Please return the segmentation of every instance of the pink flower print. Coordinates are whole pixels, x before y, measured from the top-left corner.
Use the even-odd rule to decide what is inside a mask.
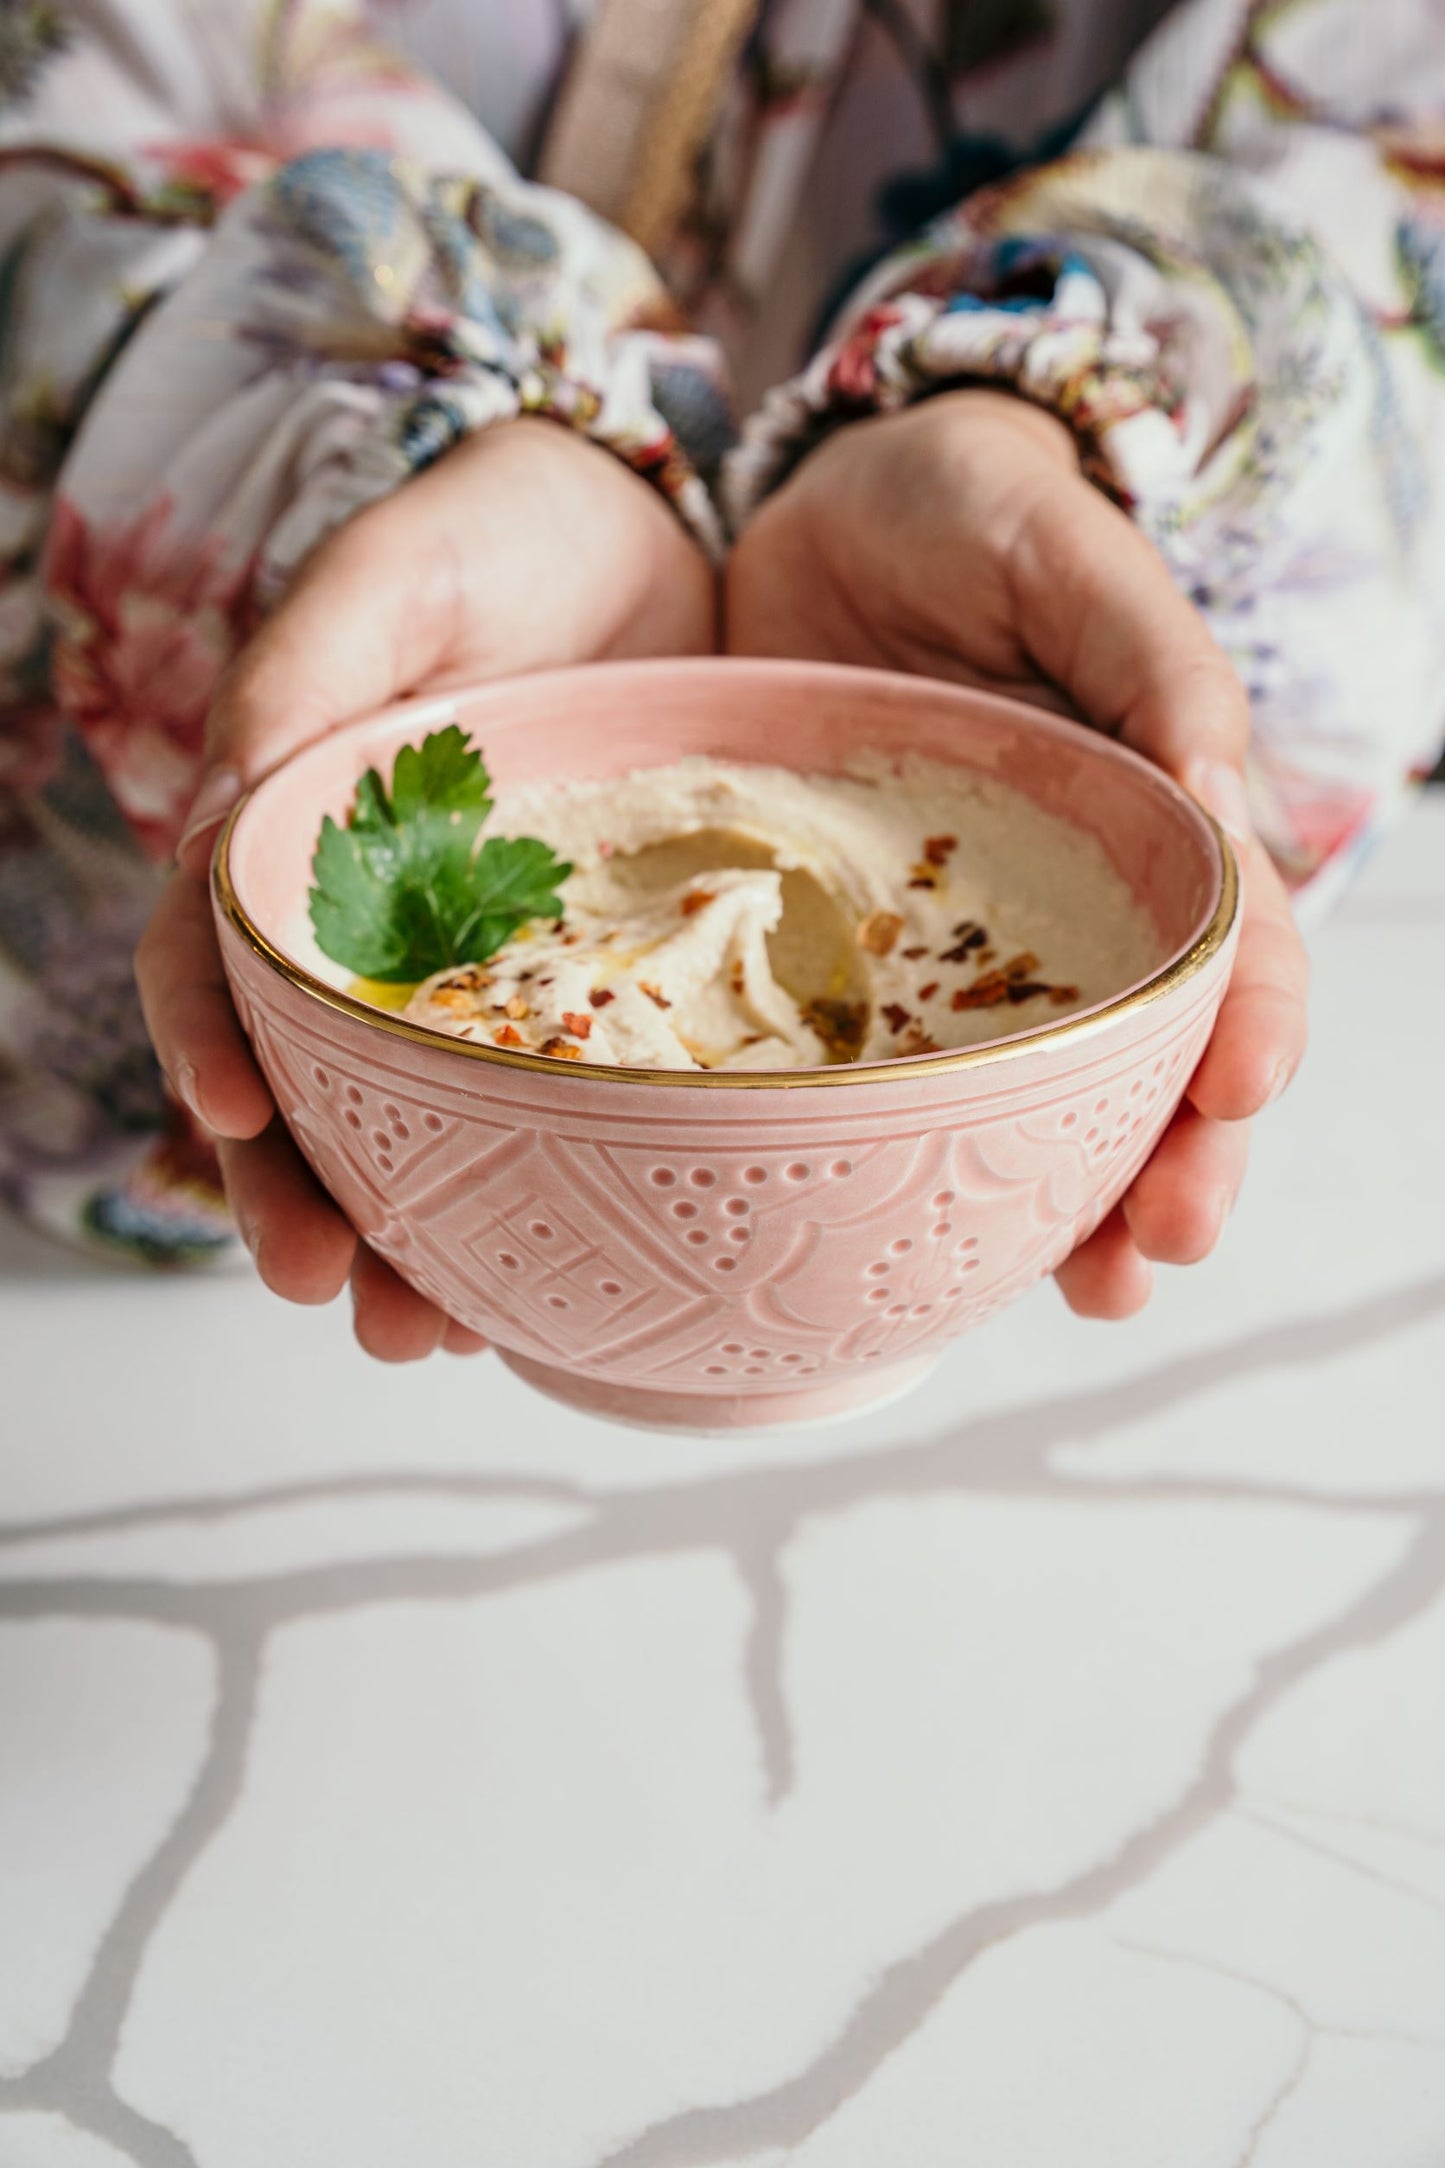
[[[829,371],[830,391],[840,400],[867,404],[875,395],[878,385],[877,348],[883,333],[901,320],[901,311],[884,305],[870,309],[839,348]]]
[[[217,210],[275,170],[276,156],[263,147],[243,139],[211,139],[158,141],[143,146],[142,156],[160,173],[162,191]]]
[[[251,563],[227,566],[218,543],[174,529],[172,503],[163,496],[126,525],[92,527],[70,500],[56,501],[44,574],[57,629],[51,669],[55,697],[75,722],[110,785],[118,805],[149,855],[164,860],[174,851],[199,774],[205,718],[220,675],[248,631],[253,617]]]

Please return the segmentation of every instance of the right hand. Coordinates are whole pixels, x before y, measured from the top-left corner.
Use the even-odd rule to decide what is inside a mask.
[[[382,1360],[413,1360],[441,1346],[467,1353],[483,1342],[437,1310],[364,1245],[307,1168],[278,1114],[231,1004],[214,935],[206,881],[218,828],[238,795],[298,748],[351,719],[408,694],[596,659],[709,651],[715,643],[715,582],[710,568],[662,497],[609,453],[547,420],[503,422],[460,445],[391,497],[358,514],[317,549],[278,608],[230,669],[209,720],[205,770],[175,871],[138,949],[137,974],[148,1027],[171,1088],[216,1139],[230,1204],[262,1278],[279,1295],[304,1304],[328,1303],[350,1278],[358,1341]]]

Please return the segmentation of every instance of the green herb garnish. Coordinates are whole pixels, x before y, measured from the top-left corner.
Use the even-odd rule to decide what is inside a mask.
[[[483,756],[453,724],[397,754],[389,793],[374,768],[362,777],[345,827],[325,817],[312,865],[315,884],[309,893],[310,919],[323,952],[359,976],[386,983],[414,983],[456,963],[485,961],[530,919],[559,919],[564,911],[557,889],[572,869],[538,839],[492,837],[478,847],[479,833],[492,807]]]

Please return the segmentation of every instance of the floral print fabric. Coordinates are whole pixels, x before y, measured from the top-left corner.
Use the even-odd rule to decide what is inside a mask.
[[[1254,809],[1281,864],[1314,897],[1334,882],[1435,749],[1445,547],[1439,498],[1443,284],[1435,120],[1445,95],[1445,18],[1433,0],[1189,0],[1152,36],[1060,162],[1021,166],[1021,140],[1075,112],[1163,0],[960,6],[862,0],[766,0],[699,167],[696,192],[657,270],[578,200],[520,179],[511,160],[542,143],[551,83],[591,14],[498,0],[241,0],[185,17],[166,0],[98,0],[83,16],[30,0],[0,27],[0,1188],[13,1205],[117,1253],[183,1260],[221,1248],[226,1224],[207,1150],[167,1103],[141,1032],[127,961],[196,786],[205,717],[220,671],[320,537],[473,429],[527,411],[585,430],[657,485],[711,551],[824,429],[955,380],[1003,380],[1066,415],[1096,476],[1143,524],[1242,670],[1255,702]],[[866,277],[811,364],[787,378],[828,289],[881,238],[874,183],[892,174],[891,217],[933,199],[948,208]],[[732,442],[724,353],[745,385],[787,379]],[[961,204],[962,176],[997,178]]]

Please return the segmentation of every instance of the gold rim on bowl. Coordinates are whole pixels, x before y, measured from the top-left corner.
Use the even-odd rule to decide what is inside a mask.
[[[1209,922],[1192,943],[1141,984],[1103,1004],[1006,1039],[930,1055],[903,1056],[889,1061],[784,1071],[687,1071],[613,1066],[583,1061],[562,1062],[544,1055],[459,1039],[372,1005],[327,984],[278,949],[254,923],[237,896],[229,869],[231,836],[254,791],[235,805],[218,839],[211,870],[216,898],[227,922],[260,959],[300,991],[337,1012],[403,1040],[505,1068],[537,1072],[553,1077],[583,1077],[612,1083],[662,1085],[675,1088],[804,1089],[931,1077],[1016,1059],[1046,1047],[1095,1035],[1124,1015],[1158,1001],[1197,974],[1226,945],[1240,907],[1240,876],[1234,850],[1218,823],[1191,799],[1190,806],[1212,830],[1220,855],[1220,896]]]

